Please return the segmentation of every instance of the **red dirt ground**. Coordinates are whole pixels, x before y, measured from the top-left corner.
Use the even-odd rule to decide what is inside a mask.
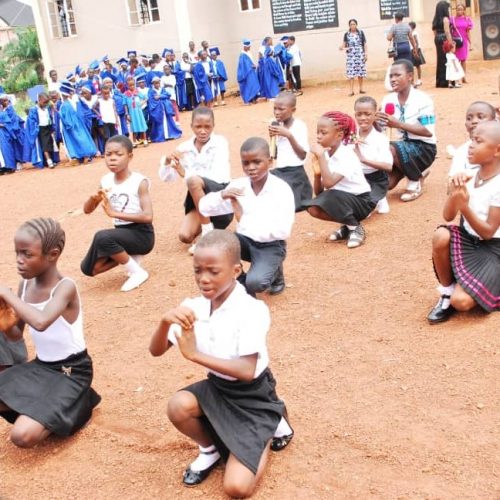
[[[500,498],[499,427],[499,315],[476,312],[456,316],[443,326],[429,326],[424,318],[437,299],[429,245],[434,228],[440,223],[448,166],[445,150],[446,144],[460,145],[466,138],[463,124],[466,107],[472,100],[483,99],[498,105],[498,63],[471,65],[471,83],[460,89],[433,89],[429,83],[422,88],[434,96],[438,118],[439,155],[421,198],[410,204],[400,203],[398,190],[390,194],[391,214],[374,216],[367,221],[367,243],[356,251],[325,240],[334,225],[314,220],[306,212],[297,216],[286,262],[287,291],[279,297],[263,297],[273,313],[269,341],[271,365],[277,379],[279,394],[286,400],[296,437],[288,449],[272,457],[255,499],[408,498]],[[0,265],[1,282],[17,287],[12,237],[20,223],[34,216],[60,217],[67,233],[67,246],[59,264],[63,273],[77,279],[83,299],[87,343],[95,363],[94,386],[104,398],[89,426],[70,439],[51,438],[34,450],[18,450],[8,441],[9,425],[0,421],[0,497],[5,500],[39,498],[126,499],[221,497],[222,466],[197,489],[186,490],[181,483],[182,471],[196,453],[194,445],[175,430],[165,415],[166,401],[177,389],[202,377],[205,370],[186,361],[175,350],[155,360],[148,353],[149,338],[162,312],[197,292],[186,247],[176,240],[185,189],[182,184],[162,184],[156,175],[159,156],[175,147],[175,142],[137,150],[132,168],[151,177],[157,244],[144,263],[152,277],[141,289],[125,294],[118,291],[125,278],[119,269],[93,279],[81,276],[79,264],[95,231],[112,225],[100,210],[88,217],[81,213],[82,203],[96,188],[106,168],[102,160],[83,167],[38,171],[30,170],[2,178]],[[246,108],[232,98],[225,108],[216,109],[216,131],[229,138],[234,176],[239,176],[238,148],[245,137],[266,134],[266,122],[273,116],[270,102]],[[335,85],[308,89],[299,100],[297,116],[307,121],[312,141],[318,116],[328,108],[351,112],[354,99],[346,97],[346,86]],[[367,81],[367,91],[379,100],[385,93],[381,82]],[[190,135],[188,114],[181,117],[186,139]]]

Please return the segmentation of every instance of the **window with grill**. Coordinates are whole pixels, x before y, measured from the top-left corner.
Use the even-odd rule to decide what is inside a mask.
[[[260,9],[260,0],[239,0],[240,6],[240,10],[243,11],[251,11]]]
[[[76,36],[77,34],[75,19],[72,3],[72,0],[47,0],[47,7],[49,23],[51,30],[51,34],[53,38],[58,38]]]
[[[158,4],[158,0],[126,0],[126,6],[128,12],[129,24],[133,26],[152,23],[160,21],[160,17]]]

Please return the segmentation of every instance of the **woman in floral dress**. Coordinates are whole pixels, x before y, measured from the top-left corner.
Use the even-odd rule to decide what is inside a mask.
[[[349,96],[354,96],[354,80],[357,76],[359,87],[359,93],[364,95],[363,84],[363,80],[366,76],[367,47],[366,38],[363,31],[358,29],[358,23],[354,18],[349,21],[349,31],[344,34],[343,42],[339,49],[341,50],[345,49],[346,53],[346,75],[349,80],[350,86],[350,91]]]

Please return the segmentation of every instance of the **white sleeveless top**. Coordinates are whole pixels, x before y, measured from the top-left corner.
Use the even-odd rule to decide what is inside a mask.
[[[57,318],[45,331],[39,331],[28,325],[28,328],[34,342],[37,356],[42,361],[49,362],[60,361],[74,354],[78,354],[86,349],[83,331],[83,316],[80,296],[77,288],[77,293],[80,305],[78,317],[72,325],[64,319],[62,315]],[[70,278],[62,278],[51,291],[48,299],[43,302],[35,304],[27,303],[39,310],[43,310],[48,303],[52,300],[54,292],[61,283],[66,280],[73,282]],[[21,298],[24,302],[26,289],[28,281],[24,280]]]
[[[149,179],[137,172],[132,172],[130,176],[123,182],[118,184],[115,181],[114,173],[110,172],[101,178],[101,186],[105,191],[110,204],[115,211],[130,214],[142,213],[139,194],[139,187],[142,181],[146,179],[149,186]],[[131,224],[131,222],[117,218],[113,220],[115,226],[121,226]]]

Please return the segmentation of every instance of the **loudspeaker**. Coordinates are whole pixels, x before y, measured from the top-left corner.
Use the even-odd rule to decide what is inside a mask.
[[[479,4],[480,8],[481,29],[483,49],[483,56],[485,60],[500,59],[500,0],[480,0]]]

